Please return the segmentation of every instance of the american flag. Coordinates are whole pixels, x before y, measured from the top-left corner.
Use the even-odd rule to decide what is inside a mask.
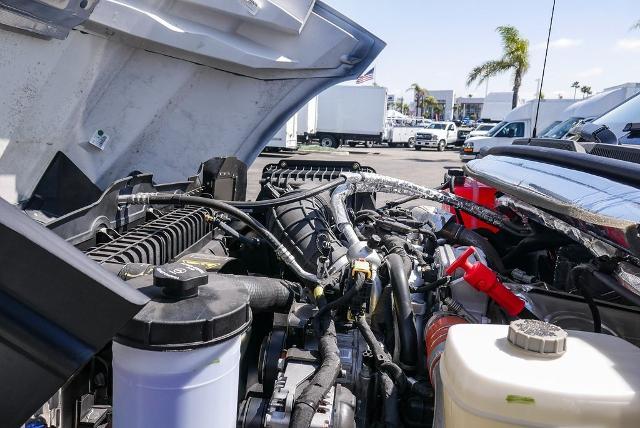
[[[374,72],[374,67],[370,69],[364,74],[357,78],[356,83],[357,84],[361,84],[368,81],[373,80]]]

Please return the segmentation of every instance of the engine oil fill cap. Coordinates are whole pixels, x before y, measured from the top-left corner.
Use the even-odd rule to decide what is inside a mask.
[[[561,356],[566,350],[566,346],[567,332],[558,326],[542,321],[530,319],[519,319],[510,323],[508,334],[508,341],[515,346],[527,351],[546,356]]]

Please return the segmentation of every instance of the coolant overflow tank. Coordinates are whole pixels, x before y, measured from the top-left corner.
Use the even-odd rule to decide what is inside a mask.
[[[582,427],[623,427],[640,426],[640,349],[622,339],[609,335],[578,331],[566,331],[539,321],[519,321],[512,326],[500,325],[458,324],[450,327],[443,356],[439,367],[444,388],[443,392],[446,427],[534,427],[545,426]]]
[[[249,327],[251,320],[248,291],[244,288],[217,281],[210,285],[205,271],[188,264],[174,263],[154,268],[153,280],[147,276],[127,281],[152,299],[122,330],[113,342],[113,402],[114,428],[189,428],[205,426],[235,427],[238,391],[241,335]]]

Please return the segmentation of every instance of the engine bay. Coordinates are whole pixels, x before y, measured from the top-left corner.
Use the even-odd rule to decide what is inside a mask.
[[[245,202],[246,167],[232,158],[207,161],[196,175],[185,182],[156,185],[148,174],[135,175],[115,182],[95,202],[54,218],[46,198],[25,204],[25,212],[82,251],[85,256],[152,299],[130,322],[33,415],[26,427],[195,426],[199,423],[243,427],[410,427],[443,426],[445,404],[441,363],[450,327],[462,325],[509,325],[514,319],[543,321],[563,329],[613,336],[640,346],[639,300],[622,285],[637,279],[638,259],[595,234],[574,233],[577,227],[464,175],[462,170],[448,170],[440,187],[435,189],[381,175],[359,163],[306,161],[268,165],[263,172],[258,200]],[[398,194],[396,200],[377,207],[376,193]]]

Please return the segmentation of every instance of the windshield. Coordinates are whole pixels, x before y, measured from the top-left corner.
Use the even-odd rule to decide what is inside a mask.
[[[507,123],[503,121],[494,126],[488,133],[487,136],[493,137],[495,134]]]
[[[541,131],[538,135],[542,135],[546,133],[556,126],[562,122],[559,120],[555,120],[557,121],[554,121]]]
[[[492,129],[496,125],[492,124],[484,124],[486,125],[481,125],[476,128],[475,130],[478,131],[488,131]]]
[[[565,137],[566,135],[573,126],[583,118],[580,117],[572,117],[557,124],[549,129],[545,132],[540,135],[541,137],[546,138],[560,139]]]
[[[640,96],[634,96],[634,97],[593,121],[593,123],[607,125],[619,138],[622,133],[622,128],[628,123],[636,123],[640,122]]]
[[[442,130],[446,129],[446,124],[440,123],[432,123],[426,128],[431,129],[438,129]]]

